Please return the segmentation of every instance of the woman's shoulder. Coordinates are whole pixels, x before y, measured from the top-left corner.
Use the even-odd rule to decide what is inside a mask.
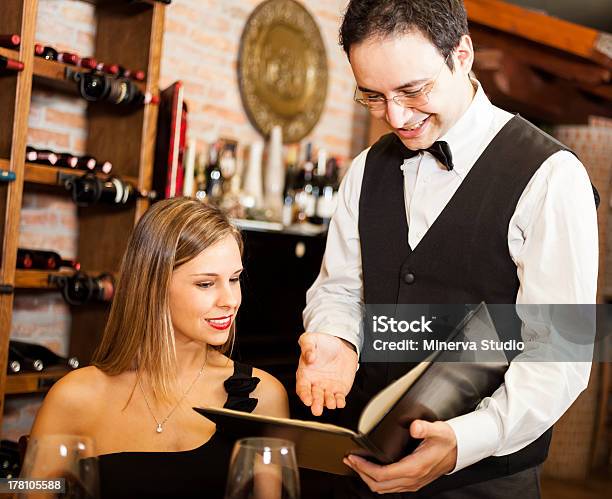
[[[86,403],[90,403],[100,398],[107,389],[111,377],[95,366],[88,366],[70,372],[53,385],[46,398],[51,399],[55,402],[69,404],[76,402],[80,404]]]
[[[253,412],[266,415],[281,417],[289,417],[288,401],[286,390],[282,384],[277,378],[263,370],[253,367],[253,376],[261,379],[253,393],[253,397],[258,399],[258,404]]]
[[[88,421],[98,412],[99,407],[104,401],[110,382],[111,377],[96,367],[89,366],[70,372],[55,383],[46,396],[36,418],[32,433],[74,433],[79,432],[83,433]],[[65,417],[70,414],[70,418]]]

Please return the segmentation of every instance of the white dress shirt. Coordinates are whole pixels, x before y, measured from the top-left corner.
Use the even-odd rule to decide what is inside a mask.
[[[597,221],[590,181],[582,163],[572,153],[560,151],[547,159],[536,172],[520,198],[508,228],[508,251],[516,266],[520,285],[516,302],[521,304],[558,304],[595,303],[598,265],[598,242]],[[448,421],[456,435],[458,457],[455,472],[492,455],[501,456],[516,452],[536,439],[559,419],[587,385],[590,371],[590,362],[512,362],[505,376],[505,381],[493,395],[482,400],[475,411]],[[307,294],[307,305],[303,314],[306,331],[331,334],[349,341],[360,351],[363,340],[362,328],[363,290],[360,245],[358,226],[360,193],[368,149],[362,152],[353,162],[340,187],[338,207],[329,228],[326,250],[319,276]],[[448,172],[428,151],[403,162],[406,215],[409,227],[409,246],[414,249],[447,204],[483,151],[512,115],[492,105],[479,85],[469,109],[441,139],[449,143],[453,155],[454,169]],[[526,335],[537,336],[539,331],[529,331]]]

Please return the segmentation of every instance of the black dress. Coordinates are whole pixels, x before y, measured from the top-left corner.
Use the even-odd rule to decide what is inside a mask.
[[[101,499],[192,498],[207,499],[223,498],[224,494],[228,467],[234,440],[220,432],[215,432],[209,440],[201,446],[191,450],[175,452],[123,452],[99,455],[99,464]],[[223,383],[228,397],[223,407],[252,413],[257,404],[258,400],[249,396],[261,379],[252,376],[252,367],[234,362],[234,373]]]

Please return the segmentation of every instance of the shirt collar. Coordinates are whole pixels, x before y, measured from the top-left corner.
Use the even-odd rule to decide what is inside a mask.
[[[454,168],[452,171],[464,178],[467,174],[477,159],[476,154],[480,149],[481,144],[477,141],[478,137],[486,137],[494,119],[494,109],[478,81],[471,80],[477,88],[474,98],[466,111],[453,126],[438,140],[445,141],[449,144],[453,157]]]

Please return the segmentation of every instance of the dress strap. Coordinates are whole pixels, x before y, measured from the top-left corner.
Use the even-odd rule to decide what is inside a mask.
[[[228,408],[245,412],[252,412],[257,405],[258,399],[249,397],[250,393],[255,389],[260,381],[260,378],[251,376],[254,368],[234,361],[234,372],[229,378],[225,380],[224,385],[226,391],[228,395],[224,408]]]

